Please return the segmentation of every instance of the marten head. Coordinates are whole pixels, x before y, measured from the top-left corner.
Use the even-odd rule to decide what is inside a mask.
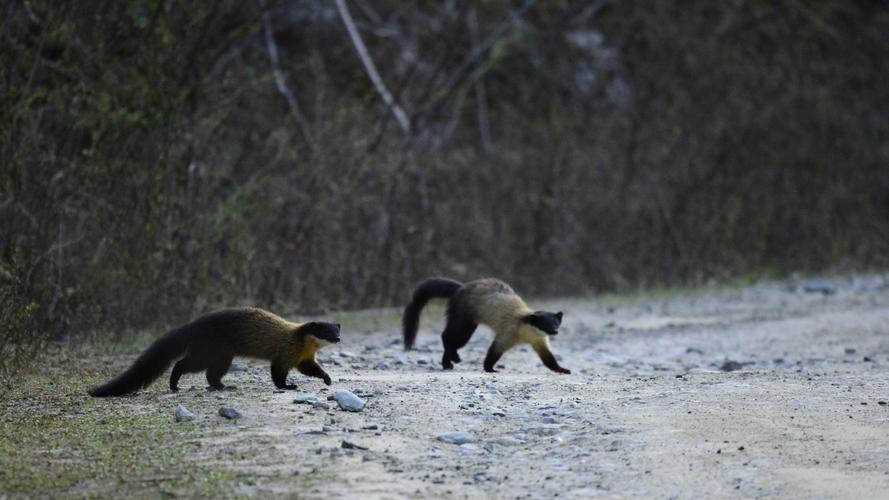
[[[527,315],[522,318],[522,321],[549,335],[557,335],[562,319],[562,312],[535,311],[535,312]]]
[[[338,343],[340,340],[340,331],[341,325],[337,323],[332,323],[312,321],[300,326],[297,331],[298,335],[310,336],[314,337],[318,342],[322,346],[333,343]]]

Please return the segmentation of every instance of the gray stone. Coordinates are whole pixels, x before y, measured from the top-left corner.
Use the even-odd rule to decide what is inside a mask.
[[[294,403],[309,404],[313,405],[319,402],[319,398],[315,395],[310,393],[300,394],[296,395],[293,401]]]
[[[326,402],[318,401],[314,403],[313,402],[312,407],[316,409],[327,410],[331,407]]]
[[[473,443],[477,440],[472,433],[464,431],[455,431],[451,432],[447,432],[439,435],[435,438],[439,441],[450,444],[463,445],[469,443]]]
[[[230,420],[234,420],[242,418],[242,415],[238,411],[233,408],[227,407],[219,407],[218,414],[223,417]]]
[[[544,417],[542,420],[544,424],[555,424],[559,422],[554,418],[550,416],[546,416],[548,417]]]
[[[365,402],[353,393],[345,390],[339,390],[335,392],[334,397],[341,409],[353,412],[359,412],[363,410],[365,406]]]
[[[751,362],[739,362],[732,360],[727,360],[720,366],[720,370],[724,372],[730,372],[739,370],[743,369],[745,365],[752,364]]]
[[[369,448],[355,444],[351,442],[344,440],[341,443],[341,448],[346,449],[368,450]]]
[[[513,437],[508,436],[504,436],[499,438],[494,441],[497,444],[505,446],[510,446],[519,445],[524,442]]]
[[[829,281],[825,280],[813,280],[803,284],[802,288],[804,292],[809,293],[819,293],[823,295],[832,295],[836,293],[836,289]]]
[[[175,411],[175,421],[177,422],[190,421],[195,419],[195,415],[183,406],[181,404],[177,404]]]

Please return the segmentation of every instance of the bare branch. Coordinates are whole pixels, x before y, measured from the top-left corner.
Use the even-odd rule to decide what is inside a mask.
[[[410,122],[406,114],[403,110],[395,101],[383,82],[373,62],[349,12],[344,0],[335,0],[336,5],[341,18],[350,36],[352,42],[367,72],[369,77],[386,105],[390,110],[398,123],[405,134],[410,134],[411,131]]]
[[[581,25],[586,23],[596,16],[603,8],[609,5],[609,0],[595,0],[586,7],[583,10],[572,22],[576,25]]]
[[[474,48],[453,73],[442,89],[436,102],[434,108],[440,106],[456,87],[462,83],[470,72],[471,68],[481,56],[491,49],[496,42],[502,37],[508,33],[511,29],[534,4],[536,0],[528,0],[517,10],[513,12],[509,19],[504,22],[483,42]]]
[[[495,147],[493,143],[487,109],[487,101],[485,85],[483,80],[479,79],[475,83],[478,124],[483,150],[486,154],[490,154],[494,151]],[[474,7],[469,13],[467,20],[473,47],[477,47],[479,42],[479,29],[476,11]]]
[[[296,127],[305,143],[310,149],[314,149],[314,144],[311,138],[305,118],[301,111],[297,100],[287,85],[283,72],[280,67],[277,46],[275,41],[271,24],[271,19],[266,4],[265,0],[258,0],[261,11],[261,16],[267,48],[273,69],[277,89],[285,99],[296,124]]]

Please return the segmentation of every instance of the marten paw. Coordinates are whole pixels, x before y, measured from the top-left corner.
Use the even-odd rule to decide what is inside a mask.
[[[237,390],[237,387],[233,386],[217,385],[219,386],[211,386],[207,387],[207,391],[211,392],[220,391],[233,391]]]
[[[332,381],[330,377],[329,376],[325,376],[323,379],[324,383],[329,386],[332,384]]]
[[[286,384],[283,388],[283,389],[288,390],[296,390],[297,388],[296,384]]]
[[[563,368],[559,368],[559,373],[567,374],[571,374],[571,370],[569,369]]]

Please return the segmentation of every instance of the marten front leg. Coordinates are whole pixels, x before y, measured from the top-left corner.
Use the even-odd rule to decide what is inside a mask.
[[[326,385],[330,386],[332,382],[329,376],[317,362],[315,359],[304,361],[297,365],[297,368],[299,372],[308,376],[322,379]]]
[[[547,342],[541,342],[532,346],[539,356],[544,365],[553,371],[560,373],[569,374],[572,372],[568,369],[564,368],[559,365]]]
[[[287,376],[290,368],[287,364],[278,362],[272,362],[271,367],[271,374],[273,382],[278,389],[287,390],[294,390],[298,387],[294,384],[287,384]]]

